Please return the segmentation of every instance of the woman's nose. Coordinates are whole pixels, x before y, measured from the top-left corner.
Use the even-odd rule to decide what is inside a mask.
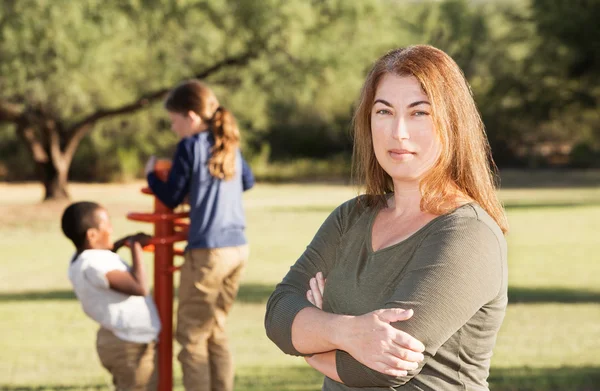
[[[392,138],[400,140],[405,139],[409,139],[410,137],[407,124],[404,118],[400,117],[395,121],[394,122],[394,126],[392,132]]]

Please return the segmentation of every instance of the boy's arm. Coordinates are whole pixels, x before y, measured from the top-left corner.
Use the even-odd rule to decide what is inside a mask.
[[[132,235],[128,235],[114,242],[112,251],[115,252],[117,252],[120,248],[124,246],[131,236]]]
[[[142,259],[142,245],[147,241],[149,237],[138,235],[129,237],[128,239],[132,255],[132,266],[131,271],[112,270],[106,273],[106,277],[109,283],[109,287],[114,290],[125,294],[141,296],[145,296],[149,294],[146,271]]]

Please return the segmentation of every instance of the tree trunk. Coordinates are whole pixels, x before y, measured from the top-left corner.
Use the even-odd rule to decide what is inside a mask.
[[[56,168],[51,159],[44,163],[38,163],[40,174],[40,180],[42,181],[45,190],[44,201],[66,200],[70,198],[68,190],[68,175],[69,165],[63,165]]]

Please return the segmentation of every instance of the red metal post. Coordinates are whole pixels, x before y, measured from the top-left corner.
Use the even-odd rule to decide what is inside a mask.
[[[172,368],[173,336],[173,276],[172,271],[174,254],[173,243],[159,244],[155,244],[154,296],[161,322],[162,328],[159,336],[158,351],[158,391],[171,391],[173,380]],[[154,236],[158,238],[172,236],[174,232],[174,224],[172,219],[155,220]],[[166,180],[171,165],[159,161],[155,167],[155,173],[161,180]],[[155,196],[155,214],[172,213],[172,211]]]
[[[173,376],[172,372],[173,338],[173,272],[179,269],[173,262],[174,255],[183,255],[183,251],[174,249],[174,242],[186,241],[189,224],[185,222],[185,218],[190,217],[188,212],[174,212],[155,197],[154,213],[128,213],[128,219],[137,221],[154,223],[154,236],[151,240],[150,245],[144,248],[147,251],[154,251],[154,297],[162,326],[159,338],[157,357],[158,361],[158,391],[172,391]],[[155,173],[161,180],[166,181],[171,165],[170,161],[159,160],[155,166]],[[145,188],[141,190],[145,194],[153,194],[149,188]]]

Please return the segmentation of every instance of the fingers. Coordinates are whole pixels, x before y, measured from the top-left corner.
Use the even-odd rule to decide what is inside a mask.
[[[396,308],[392,308],[390,309],[385,309],[377,311],[378,317],[383,321],[387,323],[402,321],[409,319],[413,316],[414,312],[411,308],[407,310]]]
[[[306,296],[307,296],[307,300],[312,304],[316,306],[316,304],[311,290],[308,290]]]
[[[411,350],[411,351],[420,353],[424,352],[425,348],[422,342],[405,332],[401,330],[397,330],[396,337],[392,340],[396,345],[402,348]]]
[[[414,315],[414,311],[412,309],[406,310],[395,308],[393,309],[388,309],[380,310],[377,314],[379,319],[387,323],[390,323],[402,321],[409,319]],[[422,342],[401,330],[396,329],[397,331],[394,341],[398,346],[420,353],[424,351],[425,347]]]
[[[408,361],[404,360],[392,355],[389,355],[384,358],[383,363],[396,370],[401,371],[405,371],[414,370],[419,367],[419,362]]]
[[[318,288],[321,294],[322,297],[324,293],[325,284],[325,280],[324,280],[322,272],[318,272],[316,275],[316,280]]]
[[[385,362],[377,361],[379,362],[375,362],[373,366],[369,366],[373,369],[381,373],[383,373],[392,376],[398,377],[407,376],[407,370],[401,369],[398,368]]]
[[[307,292],[306,296],[310,303],[316,306],[320,309],[322,309],[323,303],[323,297],[326,279],[323,278],[323,274],[320,272],[318,272],[315,277],[311,278],[309,281],[310,290]]]
[[[322,309],[322,294],[320,289],[319,288],[316,278],[311,278],[309,283],[310,285],[312,296],[314,299],[315,303],[314,305],[318,307],[320,309]]]
[[[419,364],[422,360],[422,356],[420,353],[411,352],[404,349],[396,350],[387,352],[376,361],[372,363],[368,366],[376,371],[396,377],[407,376],[408,372],[419,368]],[[413,360],[413,358],[421,358],[418,360]],[[405,359],[398,356],[400,356],[408,357]]]
[[[403,362],[408,362],[414,364],[414,368],[412,367],[403,367],[403,369],[416,369],[416,364],[424,360],[424,356],[422,352],[415,350],[410,349],[398,344],[394,340],[394,342],[389,348],[389,352],[394,358]]]

